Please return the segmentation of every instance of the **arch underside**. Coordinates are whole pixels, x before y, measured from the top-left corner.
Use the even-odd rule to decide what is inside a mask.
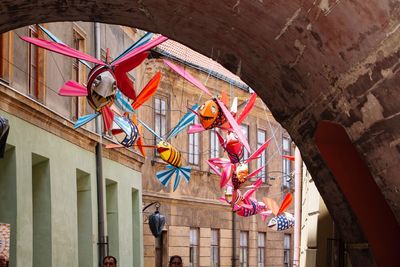
[[[378,260],[374,247],[382,245],[379,240],[372,244],[365,226],[354,205],[362,205],[351,202],[348,188],[343,189],[317,147],[314,136],[318,125],[322,120],[334,122],[344,128],[352,144],[365,164],[390,214],[388,219],[396,225],[398,234],[400,218],[400,183],[396,166],[400,158],[399,111],[400,85],[400,2],[395,0],[365,1],[358,0],[350,1],[307,0],[303,1],[271,1],[263,0],[241,1],[140,0],[136,1],[118,0],[111,1],[99,0],[72,1],[68,0],[48,1],[3,0],[0,4],[0,32],[36,23],[59,21],[93,21],[130,26],[161,33],[194,49],[216,60],[241,77],[266,103],[278,122],[285,127],[301,151],[304,160],[343,238],[349,243],[364,243],[369,242],[371,249],[350,251],[353,266],[372,266],[390,263],[392,259],[383,262]],[[385,226],[379,223],[380,219],[376,218],[375,222],[377,231],[383,230]],[[365,190],[361,179],[359,187],[351,190]]]

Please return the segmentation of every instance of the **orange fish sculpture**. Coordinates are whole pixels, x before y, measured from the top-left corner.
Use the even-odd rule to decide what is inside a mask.
[[[212,98],[200,106],[199,111],[194,113],[199,117],[200,124],[191,127],[189,133],[201,132],[202,131],[217,127],[226,128],[222,126],[227,122],[231,127],[227,127],[236,133],[240,141],[244,146],[247,151],[250,151],[250,147],[246,138],[245,138],[239,125],[244,119],[248,114],[251,108],[238,118],[238,122],[234,117],[234,116],[227,108],[225,103],[226,101],[226,95],[224,94],[220,97],[213,97],[207,88],[200,82],[180,67],[167,60],[164,60],[164,63],[192,84],[200,89]],[[256,95],[254,94],[249,102],[253,105],[256,99]]]

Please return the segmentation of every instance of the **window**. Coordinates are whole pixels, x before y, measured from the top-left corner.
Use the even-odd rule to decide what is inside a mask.
[[[257,160],[257,169],[261,167],[261,166],[265,166],[263,170],[261,171],[262,177],[262,181],[265,182],[266,182],[267,173],[266,160],[266,151],[264,151],[259,157]],[[266,139],[266,131],[259,129],[258,128],[257,135],[257,149],[259,148],[265,143]]]
[[[286,267],[290,267],[290,251],[291,239],[291,235],[289,234],[285,234],[284,237],[284,266]]]
[[[86,97],[72,97],[72,119],[77,120],[80,116],[84,115],[86,107]],[[72,79],[83,85],[85,80],[85,76],[84,67],[82,63],[78,59],[74,59],[73,64]],[[85,52],[85,40],[84,35],[81,31],[74,27],[73,32],[73,48],[79,51]]]
[[[189,267],[198,267],[199,265],[199,229],[197,228],[191,228],[190,231],[190,248],[189,263]]]
[[[241,127],[242,132],[245,139],[249,141],[247,142],[250,143],[249,140],[249,126],[247,125],[242,124]],[[244,148],[243,147],[244,152],[243,155],[243,159],[247,159],[249,156],[249,152]]]
[[[265,243],[266,237],[265,239],[266,234],[264,233],[258,233],[258,240],[257,257],[257,266],[260,267],[264,267],[265,265]]]
[[[290,187],[291,164],[290,160],[286,158],[282,157],[282,173],[283,171],[282,180],[282,186],[285,187]],[[283,137],[282,142],[282,155],[284,155],[289,156],[291,153],[290,143],[290,139],[286,137]]]
[[[4,74],[4,70],[3,70],[6,63],[5,52],[5,34],[0,34],[0,77],[3,78]]]
[[[199,147],[200,139],[200,135],[199,133],[195,133],[193,134],[189,134],[189,163],[195,165],[199,165],[199,155],[200,145]],[[192,123],[197,124],[198,122],[198,118],[196,115],[194,122]]]
[[[247,267],[248,265],[248,232],[245,232],[241,231],[240,234],[240,267]]]
[[[29,44],[29,54],[28,58],[29,62],[28,74],[29,76],[29,88],[28,86],[29,94],[30,96],[36,99],[38,99],[39,94],[38,79],[38,49],[37,45]],[[38,38],[38,28],[35,24],[35,26],[30,26],[29,29],[29,37]]]
[[[33,98],[43,103],[44,103],[45,97],[44,74],[44,49],[39,49],[36,45],[28,44],[28,95]],[[28,33],[29,37],[38,38],[43,38],[41,33],[37,25],[33,25],[28,27]]]
[[[155,113],[154,117],[155,123],[154,122],[155,128],[155,132],[161,137],[165,137],[167,126],[166,104],[167,102],[165,98],[162,98],[156,95],[155,100],[155,107],[154,111]],[[157,143],[157,139],[155,139],[155,143]]]
[[[211,267],[218,267],[219,265],[219,230],[217,229],[211,229]]]
[[[219,146],[220,146],[218,138],[216,133],[216,129],[214,128],[210,130],[210,158],[214,158],[219,157]]]
[[[9,56],[10,50],[10,33],[11,32],[7,33],[0,34],[0,79],[1,77],[3,81],[9,81],[9,74],[10,54]]]

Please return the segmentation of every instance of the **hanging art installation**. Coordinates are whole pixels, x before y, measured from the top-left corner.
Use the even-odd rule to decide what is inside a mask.
[[[231,113],[227,108],[224,102],[226,98],[224,93],[221,97],[213,97],[207,88],[200,82],[180,67],[167,60],[163,60],[165,64],[188,81],[195,86],[200,89],[209,96],[213,98],[207,101],[204,104],[200,105],[199,111],[194,113],[199,117],[200,124],[192,126],[190,133],[200,132],[206,130],[217,127],[222,127],[227,121],[230,125],[229,127],[236,133],[240,141],[244,146],[247,151],[250,151],[250,147],[247,140],[244,136],[240,127],[235,119]]]
[[[85,96],[90,106],[94,109],[95,113],[82,116],[74,123],[74,128],[78,128],[102,114],[104,130],[110,132],[119,144],[109,144],[105,148],[137,147],[144,157],[146,153],[144,148],[155,148],[160,158],[167,164],[165,170],[157,171],[156,176],[163,186],[167,186],[174,175],[173,192],[177,189],[183,176],[186,182],[190,182],[191,166],[183,166],[182,153],[169,142],[189,126],[188,134],[198,133],[206,130],[219,128],[223,133],[215,132],[220,144],[229,158],[212,158],[207,160],[208,165],[220,178],[220,189],[224,188],[223,196],[219,200],[229,205],[238,216],[247,217],[260,214],[264,222],[271,213],[275,215],[268,223],[268,227],[277,231],[286,230],[294,225],[294,216],[285,211],[292,201],[292,194],[287,194],[280,207],[270,198],[264,198],[260,201],[253,197],[262,184],[262,179],[257,179],[253,184],[246,186],[251,178],[256,179],[265,166],[260,167],[249,174],[248,164],[253,160],[259,159],[262,153],[267,149],[270,139],[263,144],[252,154],[244,160],[244,150],[250,151],[250,147],[239,125],[244,121],[254,107],[257,97],[255,93],[251,95],[240,114],[237,111],[237,98],[233,99],[231,107],[228,111],[227,96],[223,91],[220,96],[213,96],[205,86],[182,68],[164,58],[163,63],[210,97],[210,99],[201,104],[192,106],[174,128],[164,137],[136,117],[137,110],[154,95],[160,83],[161,75],[158,71],[138,95],[135,91],[133,81],[128,77],[128,72],[137,67],[148,57],[149,50],[166,41],[166,37],[162,36],[152,39],[152,33],[146,34],[112,61],[107,56],[104,62],[82,52],[69,47],[46,29],[38,25],[52,41],[28,37],[20,37],[26,42],[57,53],[77,59],[90,69],[87,80],[86,87],[72,80],[66,82],[58,92],[63,96]],[[158,141],[156,145],[145,145],[143,139],[142,126],[155,136]],[[197,115],[199,124],[192,124]],[[92,68],[90,63],[95,64]]]
[[[190,111],[184,115],[178,123],[169,133],[165,139],[158,134],[156,132],[143,122],[139,120],[140,123],[158,139],[161,140],[154,146],[159,154],[161,159],[168,164],[165,170],[157,172],[156,175],[157,179],[165,186],[167,185],[175,173],[175,179],[173,189],[175,191],[180,183],[181,177],[183,176],[187,183],[190,179],[191,166],[182,166],[182,159],[181,152],[174,147],[168,141],[177,135],[181,132],[188,126],[192,123],[195,118],[195,114]],[[198,106],[196,103],[190,110],[197,110]]]
[[[242,194],[240,188],[251,178],[255,178],[266,166],[262,166],[249,174],[248,168],[248,164],[251,160],[258,159],[268,146],[270,139],[262,145],[247,159],[243,160],[244,149],[250,152],[248,141],[244,136],[239,126],[250,112],[254,105],[256,100],[256,94],[252,94],[241,114],[237,118],[237,99],[233,99],[233,104],[229,112],[226,106],[226,95],[223,93],[221,97],[213,97],[212,95],[204,85],[180,67],[167,60],[163,60],[165,64],[192,84],[213,98],[200,105],[198,112],[192,111],[198,116],[200,124],[196,124],[191,126],[188,133],[196,133],[217,127],[227,132],[225,140],[217,131],[216,133],[221,146],[227,153],[229,159],[221,158],[213,158],[206,161],[210,167],[216,174],[220,176],[220,188],[225,187],[224,196],[219,199],[231,205],[234,212],[238,215],[244,217],[260,214],[264,220],[273,213],[272,206],[273,200],[269,199],[267,204],[251,197],[262,183],[260,178],[253,185],[246,187],[247,191]],[[274,213],[277,217],[270,219],[269,228],[283,230],[286,226],[291,227],[294,223],[293,215],[283,212],[291,203],[287,200],[282,203],[282,208]],[[285,219],[288,223],[281,224]]]
[[[148,57],[148,51],[154,47],[167,40],[167,37],[161,36],[147,42],[141,39],[122,53],[122,54],[109,63],[109,55],[105,62],[91,56],[68,46],[63,43],[44,27],[40,27],[53,41],[30,37],[21,37],[21,39],[29,43],[53,52],[81,60],[90,70],[87,81],[86,87],[73,80],[68,81],[59,89],[59,94],[63,96],[86,96],[88,103],[95,111],[95,113],[80,117],[73,127],[78,128],[102,114],[105,132],[110,129],[114,118],[114,114],[110,108],[116,97],[117,89],[121,91],[125,96],[134,101],[137,99],[132,80],[128,77],[128,72],[140,65]],[[93,69],[87,62],[95,63]]]
[[[281,231],[286,230],[294,226],[295,220],[293,215],[285,211],[290,205],[292,203],[293,197],[291,193],[288,193],[285,197],[281,204],[281,205],[278,209],[278,207],[277,203],[273,200],[269,198],[263,198],[263,200],[270,208],[275,216],[268,223],[268,227],[276,231]]]
[[[136,100],[131,103],[123,98],[119,93],[115,101],[116,105],[119,109],[114,109],[115,114],[114,117],[114,124],[111,130],[112,135],[115,137],[119,144],[111,144],[106,146],[106,148],[113,148],[128,147],[137,146],[142,155],[146,156],[144,148],[147,147],[154,147],[152,146],[146,146],[143,141],[141,125],[138,124],[136,116],[135,111],[150,98],[153,96],[159,85],[161,76],[159,71],[148,83],[142,90],[137,97]],[[119,110],[125,111],[123,116]]]

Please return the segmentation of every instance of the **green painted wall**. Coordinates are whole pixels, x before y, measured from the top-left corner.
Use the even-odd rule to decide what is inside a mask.
[[[33,266],[33,262],[40,263],[40,267],[53,266],[97,266],[97,207],[95,154],[81,148],[9,114],[0,110],[0,115],[6,117],[10,123],[10,133],[8,139],[9,148],[5,158],[0,161],[0,201],[0,222],[8,222],[12,224],[12,237],[10,266],[26,267]],[[104,158],[103,163],[103,174],[106,179],[115,183],[116,188],[114,198],[116,199],[117,231],[112,235],[117,236],[118,244],[117,256],[121,266],[143,266],[143,232],[141,209],[141,173]],[[47,249],[32,248],[38,242]],[[133,190],[138,192],[139,197],[132,199]]]

